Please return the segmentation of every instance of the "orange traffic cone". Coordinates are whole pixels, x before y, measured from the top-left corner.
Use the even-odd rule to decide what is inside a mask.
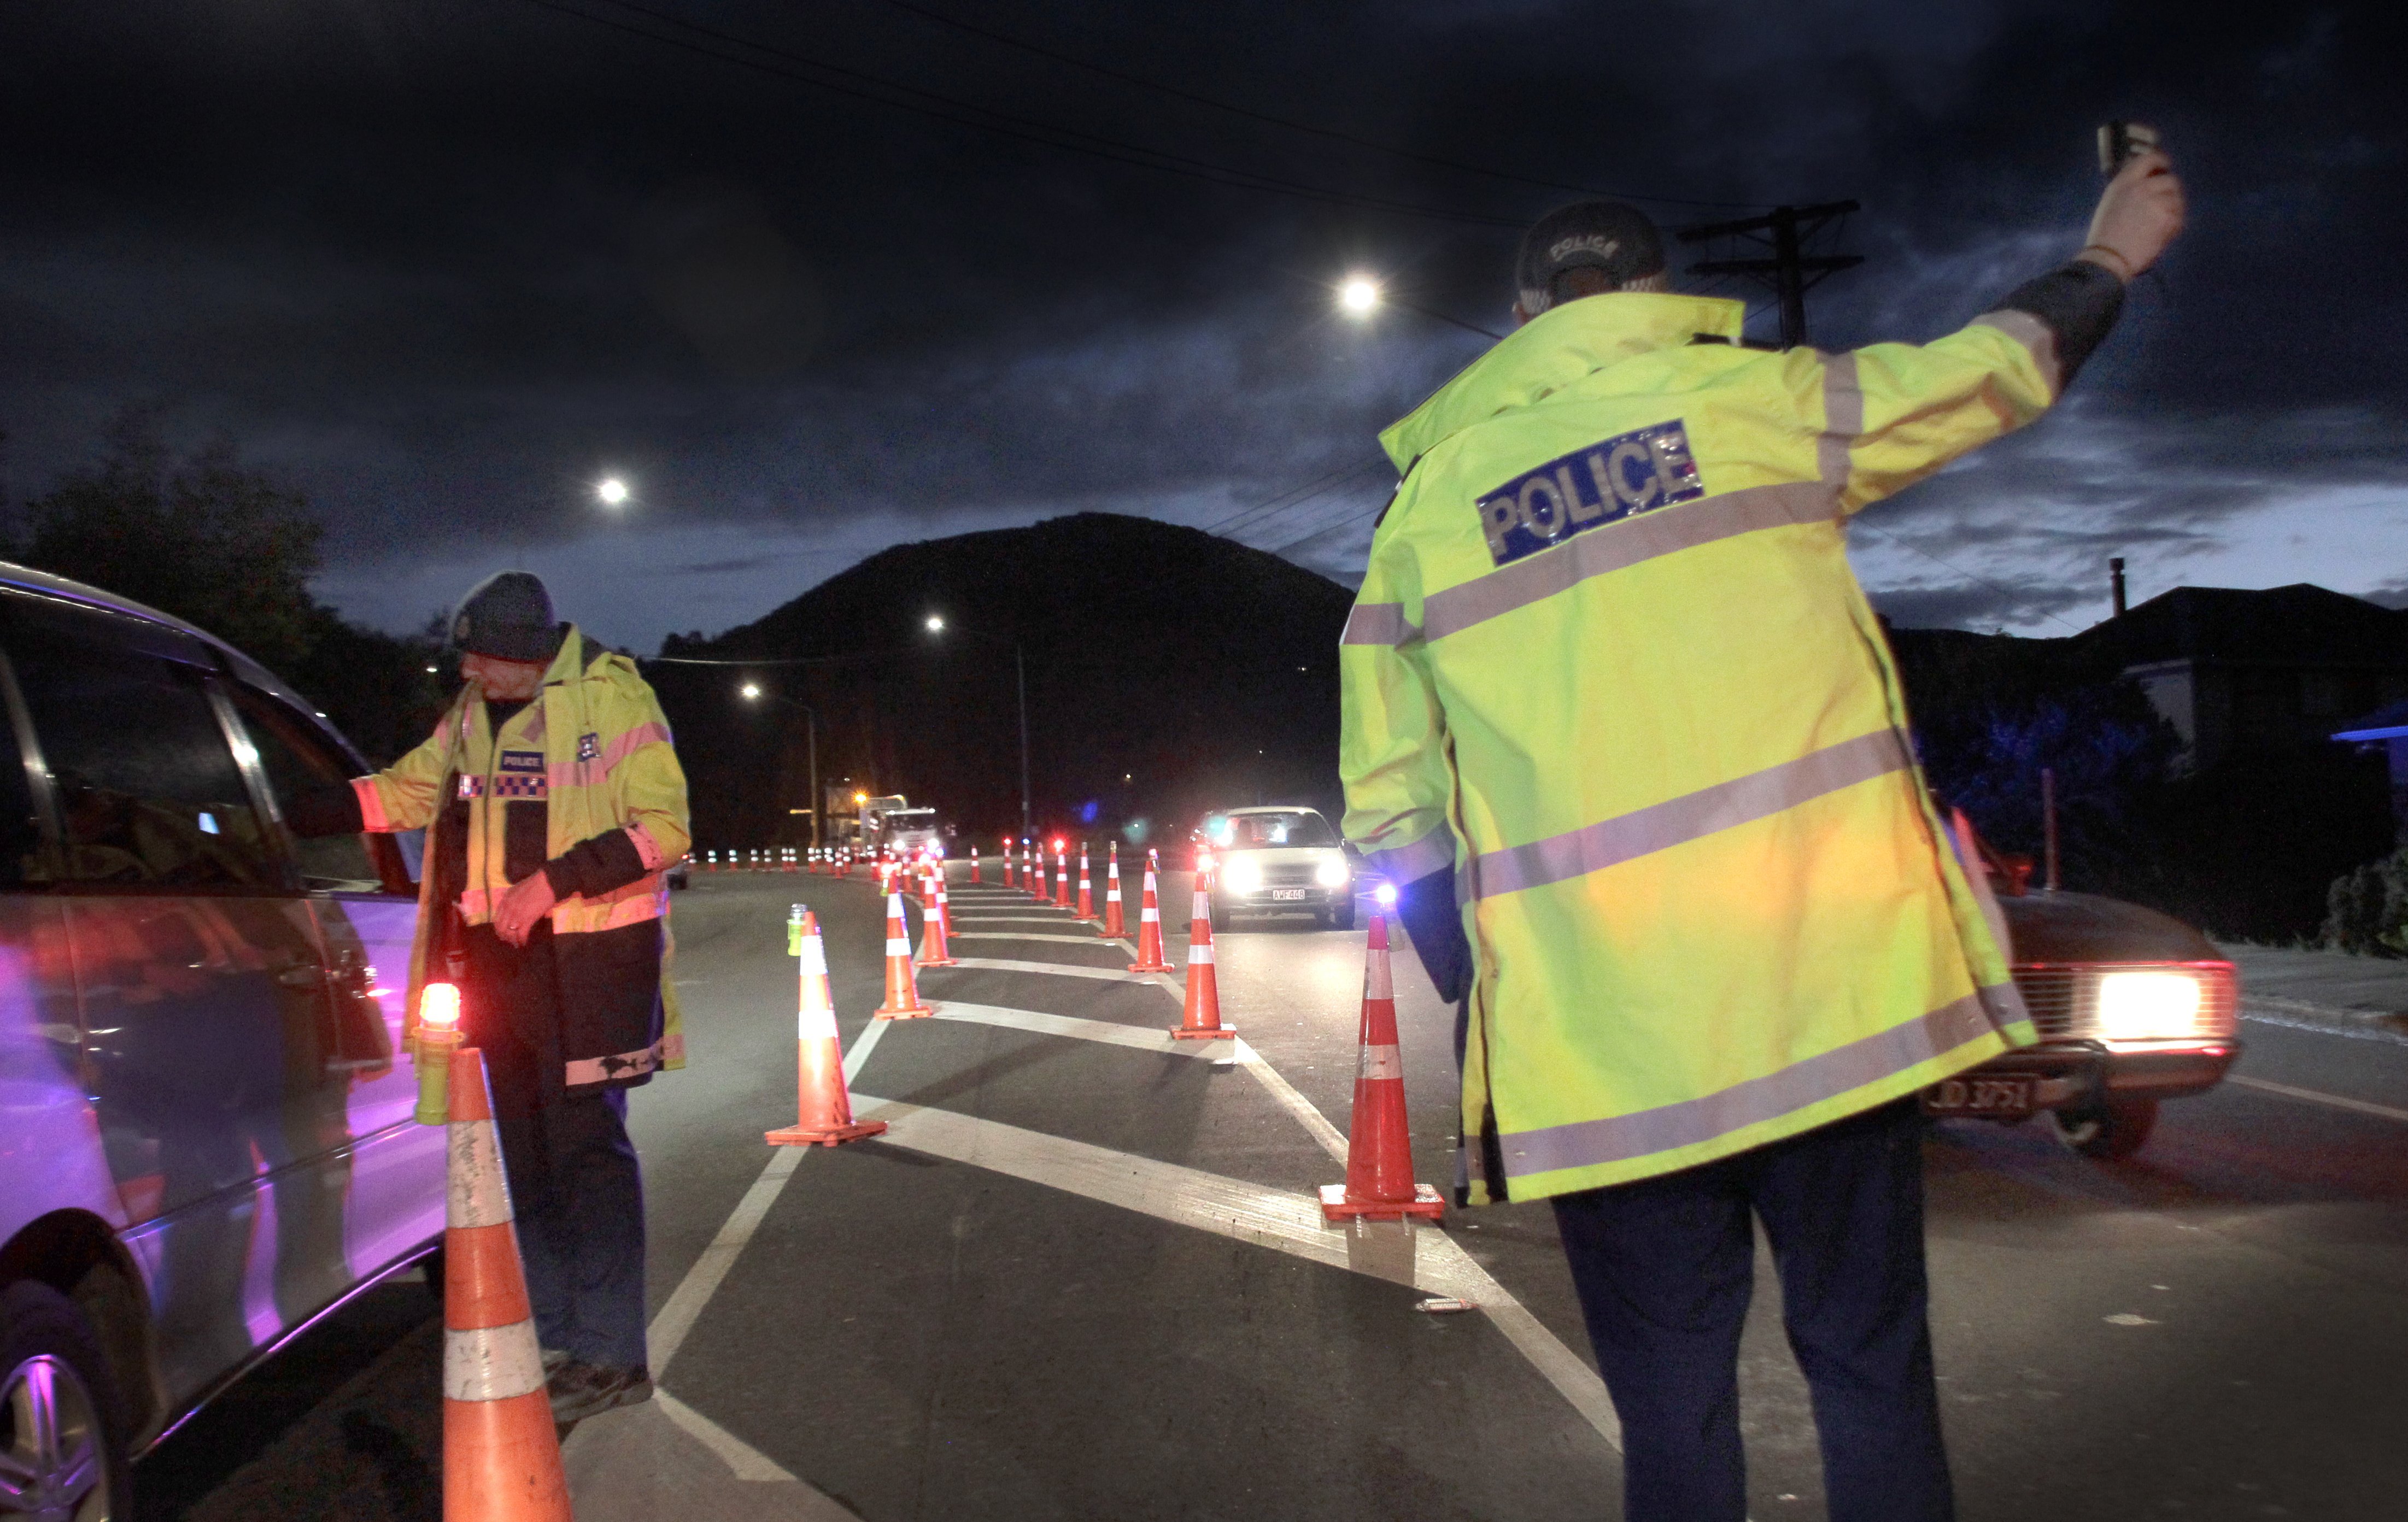
[[[1065,908],[1070,908],[1069,883],[1067,861],[1067,846],[1058,838],[1055,844],[1055,869],[1054,906]]]
[[[1126,934],[1120,880],[1117,864],[1117,842],[1111,845],[1109,860],[1104,917],[1099,935],[1104,938],[1121,938]]]
[[[463,1046],[450,1054],[443,1390],[443,1516],[450,1522],[568,1522],[572,1515],[539,1346],[515,1236],[514,1213],[501,1159],[482,1052]]]
[[[1174,970],[1165,960],[1154,867],[1150,863],[1143,877],[1138,943],[1138,960],[1131,964],[1130,971],[1143,973],[1168,973]]]
[[[942,878],[932,875],[923,925],[923,940],[919,960],[920,966],[949,966],[956,964],[949,955],[948,943],[950,931],[948,900]]]
[[[1012,842],[1007,837],[1002,843],[1001,861],[1001,884],[1008,889],[1014,885]]]
[[[1411,1152],[1385,916],[1374,913],[1369,928],[1361,1021],[1358,1074],[1354,1089],[1346,1182],[1320,1188],[1321,1208],[1327,1220],[1438,1218],[1444,1213],[1440,1197],[1432,1186],[1416,1183]]]
[[[973,885],[982,885],[982,865],[981,859],[974,847],[970,861],[970,870],[969,882]]]
[[[886,946],[886,989],[884,1003],[874,1013],[877,1018],[911,1018],[930,1017],[935,1011],[921,1001],[917,989],[901,892],[890,892]]]
[[[1046,897],[1045,875],[1042,854],[1025,843],[1024,847],[1024,888],[1040,901]]]
[[[1171,1030],[1175,1039],[1212,1039],[1235,1037],[1235,1029],[1222,1025],[1217,996],[1217,982],[1211,923],[1210,889],[1207,880],[1198,876],[1195,888],[1182,1026]]]
[[[798,1027],[798,1120],[794,1126],[764,1133],[771,1145],[831,1146],[886,1131],[886,1121],[854,1121],[843,1072],[840,1039],[834,1011],[823,940],[815,917],[804,905],[794,905],[789,921],[790,950],[801,960]]]
[[[1096,919],[1093,907],[1088,850],[1086,843],[1082,840],[1078,884],[1077,918],[1082,923],[1093,923]]]

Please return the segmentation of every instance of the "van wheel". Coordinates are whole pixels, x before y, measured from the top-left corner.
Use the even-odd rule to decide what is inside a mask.
[[[71,1522],[125,1522],[134,1515],[122,1403],[111,1381],[97,1337],[73,1302],[43,1283],[22,1280],[0,1291],[0,1511],[62,1518]]]
[[[2052,1120],[2060,1140],[2070,1148],[2094,1159],[2113,1160],[2131,1157],[2146,1144],[2157,1119],[2159,1105],[2156,1100],[2111,1101],[2097,1108],[2069,1112],[2052,1112]]]
[[[1326,911],[1324,920],[1331,928],[1341,931],[1352,930],[1355,920],[1355,906],[1350,899],[1341,904],[1334,905]]]

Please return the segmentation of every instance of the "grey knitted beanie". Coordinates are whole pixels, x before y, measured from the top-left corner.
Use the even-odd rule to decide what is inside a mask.
[[[459,603],[450,624],[451,644],[465,652],[520,661],[549,661],[557,651],[564,633],[554,619],[553,606],[545,585],[532,573],[507,571],[493,575],[474,587]]]

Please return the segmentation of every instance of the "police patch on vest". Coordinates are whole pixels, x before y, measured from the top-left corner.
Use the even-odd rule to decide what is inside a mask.
[[[1564,542],[1573,534],[1663,506],[1701,497],[1706,493],[1680,420],[1601,440],[1558,458],[1504,482],[1480,498],[1476,505],[1495,564],[1500,567]]]
[[[598,733],[589,732],[579,736],[577,747],[577,758],[580,762],[600,760],[601,752]]]
[[[538,799],[548,797],[548,775],[543,752],[532,750],[506,750],[499,753],[494,782],[494,796],[504,798]]]

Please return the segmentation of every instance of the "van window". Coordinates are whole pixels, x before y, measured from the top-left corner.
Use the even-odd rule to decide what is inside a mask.
[[[236,686],[234,698],[245,730],[257,753],[270,789],[286,810],[299,798],[348,786],[350,767],[321,742],[299,718],[276,701],[248,688]],[[294,839],[293,846],[307,886],[319,889],[372,892],[384,887],[363,835],[346,834]]]
[[[281,877],[231,748],[197,670],[169,660],[45,633],[12,638],[9,655],[56,795],[70,881],[178,889],[278,887]]]

